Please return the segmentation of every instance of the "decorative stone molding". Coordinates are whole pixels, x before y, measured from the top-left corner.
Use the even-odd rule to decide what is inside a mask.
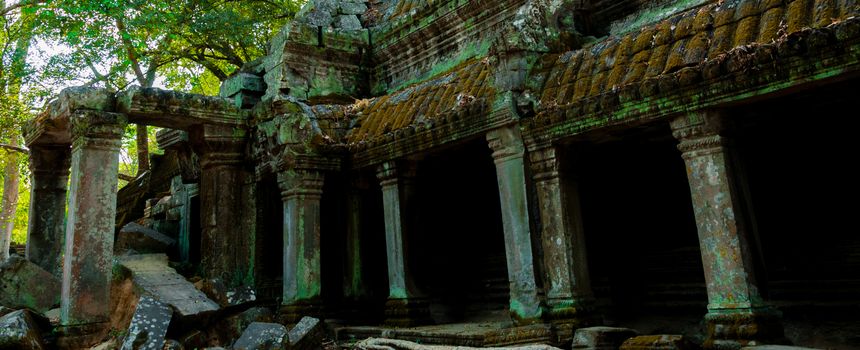
[[[492,156],[497,164],[514,159],[523,158],[525,151],[525,147],[519,129],[515,126],[509,126],[492,130],[487,133],[487,139],[489,146],[493,152]]]

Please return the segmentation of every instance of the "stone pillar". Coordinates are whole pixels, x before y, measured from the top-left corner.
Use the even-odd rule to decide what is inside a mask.
[[[754,258],[742,212],[743,206],[727,155],[730,143],[722,134],[724,121],[718,113],[711,111],[693,113],[677,118],[671,122],[673,134],[680,142],[678,146],[686,165],[694,212],[697,225],[708,295],[708,312],[705,317],[708,325],[708,338],[704,346],[712,348],[738,348],[752,341],[762,342],[780,340],[783,336],[778,313],[764,303],[759,293],[754,275]]]
[[[204,125],[202,130],[197,130],[192,136],[197,151],[200,155],[202,169],[199,186],[201,227],[201,265],[204,275],[209,278],[218,278],[230,287],[245,286],[253,286],[254,239],[252,230],[247,229],[245,219],[254,212],[245,192],[245,182],[250,176],[244,167],[246,138],[243,130],[226,127]]]
[[[66,195],[68,186],[71,151],[69,144],[53,144],[49,145],[35,144],[30,147],[31,192],[26,253],[27,259],[59,278],[62,274],[63,245],[65,233]]]
[[[408,264],[408,252],[407,239],[410,228],[409,202],[413,194],[414,165],[405,162],[399,163],[391,161],[378,166],[377,175],[382,189],[389,286],[389,296],[386,305],[386,324],[393,326],[404,327],[430,323],[429,306],[426,300],[420,297],[413,283]]]
[[[68,202],[68,216],[66,228],[60,321],[61,343],[85,346],[97,340],[101,332],[105,331],[109,317],[110,284],[113,264],[113,247],[115,226],[118,173],[118,159],[122,136],[127,120],[124,115],[104,112],[82,111],[70,115],[72,134],[71,184]]]
[[[590,283],[580,208],[578,188],[573,180],[563,181],[560,176],[559,149],[553,146],[529,151],[533,179],[535,184],[540,212],[541,241],[543,249],[543,259],[545,279],[545,290],[549,315],[552,320],[567,325],[570,331],[586,324],[589,311],[593,303],[593,298]]]
[[[284,246],[283,265],[283,278],[282,321],[289,323],[297,322],[302,316],[318,316],[321,312],[321,289],[320,230],[321,216],[320,203],[323,191],[324,174],[321,170],[303,169],[291,169],[278,172],[278,180],[283,202],[283,242]]]
[[[510,287],[510,313],[515,322],[524,324],[538,321],[542,315],[542,307],[537,294],[529,220],[524,162],[525,151],[519,130],[514,127],[507,127],[491,131],[486,135],[495,162],[499,189],[505,242],[507,265]]]

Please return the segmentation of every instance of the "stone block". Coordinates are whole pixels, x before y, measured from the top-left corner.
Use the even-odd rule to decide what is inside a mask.
[[[199,280],[194,286],[207,295],[211,299],[216,302],[219,306],[224,307],[236,306],[256,301],[256,293],[254,289],[248,286],[240,286],[232,288],[227,287],[220,279]]]
[[[160,350],[164,347],[166,333],[172,317],[173,311],[169,306],[161,302],[150,297],[144,296],[139,300],[127,334],[121,347],[122,350]]]
[[[621,350],[683,350],[692,349],[696,348],[693,344],[681,335],[647,335],[643,336],[637,336],[626,340],[620,347]]]
[[[219,309],[218,304],[211,300],[172,268],[168,266],[167,257],[163,254],[148,254],[144,255],[132,255],[119,257],[119,263],[131,272],[135,286],[147,294],[173,308],[180,320],[197,320],[213,313]]]
[[[61,282],[49,272],[23,258],[15,256],[8,259],[0,267],[0,305],[14,309],[29,308],[39,312],[44,312],[58,306],[60,301]]]
[[[335,24],[336,28],[347,30],[357,30],[362,29],[362,25],[357,16],[353,15],[338,15]]]
[[[45,347],[40,334],[41,331],[33,315],[28,310],[19,310],[8,314],[0,318],[0,349],[16,349],[25,350],[44,349]]]
[[[233,349],[238,350],[264,350],[285,349],[289,349],[289,342],[287,329],[282,325],[274,323],[268,323],[254,322],[248,326],[241,336],[233,345]]]
[[[637,336],[637,331],[627,328],[605,327],[589,327],[577,329],[574,336],[572,344],[572,349],[607,350],[612,350],[617,349],[628,339]]]
[[[324,329],[324,325],[319,319],[305,316],[289,332],[289,342],[292,348],[305,350],[320,349],[325,334]]]
[[[367,11],[367,7],[364,3],[350,2],[340,2],[340,13],[347,15],[359,15],[363,14]]]
[[[254,307],[240,313],[227,317],[216,323],[214,327],[208,331],[210,339],[218,339],[217,344],[232,344],[241,336],[243,332],[251,323],[258,322],[270,323],[274,320],[272,311],[264,307]]]
[[[124,226],[120,231],[117,238],[114,249],[115,252],[123,252],[127,250],[132,250],[139,253],[167,253],[171,248],[176,246],[176,240],[157,231],[148,228],[133,222]]]

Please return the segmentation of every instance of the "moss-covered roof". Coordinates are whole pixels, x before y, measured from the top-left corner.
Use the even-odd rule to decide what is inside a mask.
[[[624,87],[655,77],[676,72],[686,67],[694,67],[718,58],[735,48],[772,43],[780,38],[808,27],[822,27],[860,14],[860,4],[854,1],[772,0],[727,0],[709,4],[693,9],[620,37],[610,37],[587,48],[558,55],[551,67],[541,95],[541,108],[545,110],[604,94],[615,93]]]
[[[459,65],[448,71],[423,82],[411,85],[396,92],[370,100],[360,101],[353,106],[353,112],[356,117],[355,126],[348,132],[346,142],[351,143],[369,140],[408,126],[425,122],[444,114],[472,104],[484,104],[496,94],[492,80],[491,67],[485,62],[477,60],[470,60]]]

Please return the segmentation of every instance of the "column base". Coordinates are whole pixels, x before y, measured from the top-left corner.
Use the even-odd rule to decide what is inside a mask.
[[[411,327],[423,325],[428,325],[434,323],[430,315],[429,303],[426,299],[414,298],[409,299],[389,299],[385,305],[385,320],[384,325],[392,327]]]
[[[58,349],[75,349],[88,348],[101,342],[107,336],[109,325],[106,321],[99,323],[90,323],[92,324],[58,326],[55,330],[56,336],[56,344]]]
[[[773,308],[764,307],[762,308],[719,310],[711,310],[706,314],[705,319],[707,326],[707,337],[702,347],[709,349],[720,349],[735,350],[748,345],[773,344],[783,344],[787,342],[785,338],[781,321],[781,313]]]
[[[565,300],[551,300],[547,301],[547,310],[544,314],[544,318],[553,325],[557,338],[561,340],[572,339],[576,329],[596,325],[600,323],[593,306],[593,301],[587,300],[576,301],[576,300],[567,299]]]
[[[300,302],[296,302],[288,305],[282,305],[278,312],[278,322],[284,324],[297,324],[303,317],[308,316],[318,318],[323,318],[324,309],[322,304],[319,302],[304,301]]]

